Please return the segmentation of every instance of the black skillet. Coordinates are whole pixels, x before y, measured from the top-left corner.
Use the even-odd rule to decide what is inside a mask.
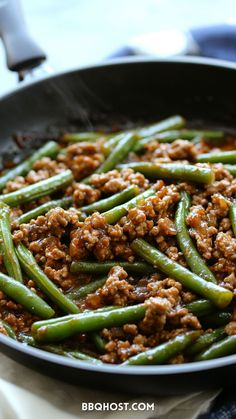
[[[115,125],[121,126],[130,121],[137,124],[141,121],[154,121],[176,113],[182,114],[196,125],[223,127],[235,131],[236,127],[236,65],[219,61],[196,59],[177,59],[161,61],[153,59],[124,59],[47,77],[42,80],[20,85],[17,89],[1,98],[0,103],[0,150],[4,160],[14,152],[19,158],[30,152],[28,146],[22,150],[13,139],[13,134],[25,132],[41,138],[52,137],[63,129],[70,128],[83,130],[105,125],[109,128]],[[0,347],[2,352],[17,361],[39,371],[76,384],[81,383],[88,386],[113,391],[154,394],[175,394],[228,385],[232,384],[236,371],[236,355],[206,362],[178,365],[131,367],[122,367],[109,365],[94,366],[78,361],[71,360],[20,344],[0,334]],[[4,11],[4,23],[2,27],[0,8],[0,25],[8,55],[8,68],[24,72],[43,61],[45,54],[30,40],[15,7],[13,17],[12,10]],[[14,33],[8,34],[14,18],[14,27],[20,31],[24,30],[24,42],[28,43],[27,49],[23,49],[19,39],[15,50]]]

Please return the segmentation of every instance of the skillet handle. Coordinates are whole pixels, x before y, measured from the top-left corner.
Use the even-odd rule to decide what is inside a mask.
[[[7,65],[10,70],[13,71],[19,72],[36,67],[42,63],[47,58],[43,51],[31,37],[28,31],[22,12],[20,1],[16,0],[4,0],[0,6],[0,36],[3,42],[6,54]]]

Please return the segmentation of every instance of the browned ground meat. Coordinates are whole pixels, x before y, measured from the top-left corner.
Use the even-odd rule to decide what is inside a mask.
[[[87,185],[75,182],[73,182],[66,190],[65,192],[66,196],[72,196],[73,198],[74,203],[76,207],[80,207],[84,205],[90,204],[100,199],[101,195],[101,193],[99,189],[95,189]]]
[[[69,266],[71,259],[68,246],[62,242],[62,239],[65,234],[65,229],[77,227],[78,220],[78,214],[75,209],[65,210],[61,208],[56,208],[51,210],[44,216],[39,216],[37,220],[33,220],[28,224],[21,224],[19,230],[14,231],[13,236],[14,242],[22,241],[32,252],[39,263],[43,268],[48,277],[58,284],[62,289],[66,290],[72,287],[76,283],[76,279],[70,272]]]
[[[97,188],[104,193],[116,193],[124,189],[131,184],[136,185],[140,188],[141,191],[147,189],[149,185],[149,181],[143,175],[139,173],[134,173],[133,169],[123,169],[119,172],[118,170],[113,170],[107,173],[97,174],[92,175],[91,182],[92,185]]]
[[[67,147],[66,155],[60,154],[58,157],[58,161],[63,163],[66,167],[72,170],[75,180],[78,181],[89,175],[103,162],[104,158],[101,149],[101,143],[92,143],[83,142],[74,144]]]
[[[198,153],[198,151],[195,145],[188,141],[179,139],[171,143],[159,143],[156,141],[151,142],[146,146],[147,152],[142,155],[142,160],[144,161],[148,160],[149,161],[154,161],[154,163],[156,159],[163,161],[167,161],[166,162],[174,160],[187,160],[191,161],[195,159],[195,158]]]
[[[111,270],[108,275],[108,277],[103,287],[98,289],[94,294],[89,294],[85,299],[83,304],[86,308],[91,309],[95,309],[100,307],[112,305],[119,306],[124,306],[128,303],[130,293],[133,289],[133,287],[127,280],[128,275],[124,269],[119,266],[114,266]]]
[[[48,157],[45,157],[40,160],[34,163],[33,167],[25,177],[20,176],[16,177],[14,181],[9,181],[6,186],[3,192],[6,193],[12,192],[26,186],[30,185],[49,178],[65,170],[66,166],[62,163],[58,163],[54,160]]]

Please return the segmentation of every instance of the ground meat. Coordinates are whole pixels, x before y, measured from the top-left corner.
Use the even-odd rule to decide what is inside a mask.
[[[6,322],[11,326],[15,333],[22,332],[27,334],[30,330],[32,323],[39,319],[23,309],[21,305],[16,303],[10,299],[0,290],[0,318]],[[0,332],[1,334],[1,329]]]
[[[187,217],[187,224],[191,227],[189,231],[192,238],[196,239],[196,244],[199,251],[205,259],[209,259],[212,257],[213,245],[213,237],[217,232],[216,227],[208,224],[207,215],[206,210],[200,205],[196,205],[191,207],[189,215]]]
[[[68,169],[72,170],[75,180],[78,181],[89,175],[103,162],[104,158],[101,147],[103,146],[101,142],[92,143],[86,142],[81,142],[68,146],[65,154],[59,154],[58,159],[59,162],[64,164]]]
[[[170,143],[158,143],[157,141],[153,141],[145,146],[147,152],[142,155],[142,161],[161,161],[165,162],[179,160],[187,160],[191,161],[195,159],[196,155],[198,154],[198,150],[194,144],[189,141],[180,139]]]
[[[146,311],[144,319],[140,322],[140,326],[141,330],[145,331],[145,333],[152,333],[156,331],[161,330],[163,329],[166,323],[167,314],[170,310],[172,306],[170,301],[166,298],[156,297],[151,297],[145,304],[147,308]]]
[[[236,321],[232,321],[226,325],[225,330],[225,331],[229,336],[234,335],[236,334]]]
[[[139,173],[135,173],[132,169],[122,169],[121,171],[115,170],[109,171],[108,173],[96,174],[92,175],[91,180],[91,184],[96,188],[98,188],[101,192],[111,194],[117,193],[126,188],[130,185],[137,185],[140,189],[140,191],[147,189],[149,185],[149,181],[143,175]]]
[[[122,258],[131,262],[134,260],[133,252],[129,245],[121,227],[118,225],[111,226],[107,224],[103,216],[96,212],[82,223],[78,227],[78,228],[71,233],[70,252],[71,257],[75,259],[83,259],[91,253],[95,256],[97,260],[101,261],[114,259],[115,256],[122,256]]]
[[[110,271],[107,279],[103,287],[98,289],[94,294],[89,294],[85,300],[85,304],[86,308],[95,309],[104,306],[109,305],[122,306],[126,305],[129,298],[129,295],[133,288],[133,287],[127,280],[128,275],[122,267],[118,266],[114,266]]]
[[[36,161],[33,165],[32,170],[30,170],[28,174],[24,177],[18,176],[12,181],[7,182],[6,186],[3,192],[8,193],[21,189],[21,188],[38,182],[49,178],[65,170],[66,166],[62,163],[57,162],[48,157],[44,157],[40,160]]]
[[[29,224],[21,224],[19,230],[14,231],[13,236],[14,241],[17,242],[22,241],[34,255],[36,260],[44,270],[47,275],[64,290],[70,289],[76,283],[76,279],[70,272],[69,266],[71,259],[68,246],[64,242],[66,239],[66,229],[71,228],[76,228],[78,221],[78,214],[75,209],[65,210],[61,208],[56,208],[51,210],[44,216],[40,216],[35,220],[31,220]]]
[[[73,198],[74,203],[76,207],[80,207],[95,202],[100,199],[101,195],[101,193],[99,189],[95,189],[87,185],[80,183],[74,182],[66,189],[65,194],[67,196],[72,196]]]

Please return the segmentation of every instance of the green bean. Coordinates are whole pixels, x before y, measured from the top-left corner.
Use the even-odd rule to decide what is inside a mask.
[[[195,331],[187,332],[183,334],[179,335],[172,339],[153,348],[147,350],[129,358],[128,360],[121,364],[122,366],[127,365],[148,365],[161,364],[163,363],[172,357],[182,352],[184,349],[198,338],[201,332]]]
[[[41,215],[43,215],[52,209],[58,207],[64,208],[68,208],[73,202],[72,198],[68,197],[64,197],[64,198],[47,202],[23,214],[16,219],[16,221],[20,224],[27,223],[31,220],[36,218]]]
[[[229,212],[232,228],[235,238],[236,236],[236,201],[234,201],[233,203],[232,201]]]
[[[109,155],[105,161],[96,169],[94,173],[100,174],[101,173],[105,173],[111,170],[119,163],[125,159],[125,158],[132,149],[137,141],[137,136],[136,136],[132,133],[128,133],[123,135],[123,137],[120,141],[114,148]],[[81,183],[90,183],[91,176],[89,176],[81,181]]]
[[[82,261],[74,261],[71,265],[71,269],[70,269],[72,273],[80,273],[101,274],[105,274],[109,272],[112,267],[117,266],[121,266],[129,273],[143,274],[147,274],[155,272],[152,266],[147,263],[143,262],[132,262],[134,263],[115,261],[104,262]]]
[[[144,304],[140,304],[136,305],[104,311],[95,310],[86,312],[72,316],[64,316],[64,318],[52,323],[39,321],[32,324],[32,335],[37,341],[46,342],[54,342],[63,340],[77,333],[82,333],[91,332],[105,328],[120,326],[127,323],[139,322],[145,315],[146,308]]]
[[[148,198],[156,193],[155,189],[153,188],[149,188],[149,189],[142,193],[138,195],[129,201],[125,203],[113,208],[108,211],[107,211],[102,214],[108,224],[113,224],[117,222],[122,217],[127,214],[128,210],[133,208],[145,201]]]
[[[53,157],[57,155],[60,149],[59,145],[55,142],[54,141],[50,141],[45,144],[28,158],[28,159],[17,165],[13,168],[9,170],[0,177],[0,190],[2,190],[5,186],[8,181],[12,180],[18,176],[22,175],[23,176],[27,174],[31,169],[33,165],[35,162],[43,157],[47,156],[49,157]]]
[[[220,151],[213,153],[209,153],[199,154],[196,159],[199,162],[220,163],[228,163],[235,164],[236,162],[236,151],[234,150],[230,151]]]
[[[207,281],[217,283],[216,278],[207,266],[202,258],[198,252],[189,234],[188,230],[186,226],[186,218],[188,214],[191,204],[191,199],[190,195],[186,192],[181,192],[181,197],[179,202],[177,208],[175,216],[175,224],[177,232],[176,239],[177,237],[177,242],[185,258],[188,265],[194,273],[198,275]]]
[[[232,176],[236,177],[236,165],[225,164],[224,167],[224,168],[230,172]]]
[[[95,292],[97,289],[102,287],[105,283],[107,278],[104,278],[93,281],[81,287],[76,288],[66,294],[67,298],[71,299],[72,300],[78,300],[86,296],[91,293]]]
[[[131,245],[131,247],[135,252],[139,256],[143,258],[154,266],[158,268],[170,277],[175,279],[188,288],[193,291],[205,297],[214,303],[218,308],[223,308],[229,305],[231,301],[233,296],[232,292],[213,283],[205,281],[203,279],[169,258],[164,254],[158,250],[142,239],[135,239]]]
[[[138,186],[134,185],[131,185],[124,190],[107,198],[101,200],[80,208],[80,211],[83,212],[90,214],[96,211],[102,212],[107,211],[116,206],[124,203],[133,198],[139,194],[139,190]]]
[[[223,327],[222,327],[210,332],[206,333],[202,335],[190,346],[189,346],[185,352],[187,356],[193,356],[201,352],[207,348],[214,343],[220,340],[226,336],[226,333]]]
[[[1,248],[1,252],[3,256],[4,265],[9,276],[20,282],[23,282],[23,280],[20,266],[15,250],[12,238],[11,231],[10,221],[9,208],[7,205],[0,201],[0,232]]]
[[[224,132],[222,131],[212,131],[198,130],[185,129],[181,130],[176,130],[168,131],[155,135],[155,139],[159,142],[171,142],[177,140],[177,139],[192,140],[199,136],[206,139],[223,139],[224,137]]]
[[[103,145],[102,148],[102,150],[105,155],[106,156],[110,155],[109,154],[116,145],[122,140],[124,136],[124,132],[120,133],[120,131],[117,135],[117,133],[111,136],[107,140]]]
[[[76,359],[87,362],[92,364],[99,365],[103,365],[104,363],[98,359],[89,355],[86,354],[82,352],[76,351],[64,351],[64,353],[63,355],[71,358]]]
[[[2,291],[9,297],[14,301],[20,304],[27,310],[31,313],[37,316],[44,318],[49,318],[54,315],[54,311],[46,302],[24,285],[18,281],[14,279],[9,277],[2,273],[0,273],[0,290]]]
[[[191,143],[195,145],[200,143],[203,139],[204,138],[200,135],[198,135],[192,139],[191,142]]]
[[[210,168],[204,167],[200,167],[195,165],[179,163],[163,163],[141,162],[132,162],[128,164],[121,164],[117,165],[118,169],[132,168],[135,172],[140,172],[148,178],[156,180],[157,179],[176,179],[200,183],[207,183],[211,184],[214,180],[214,171]]]
[[[48,325],[52,325],[60,323],[64,323],[66,319],[66,321],[73,320],[75,315],[73,314],[69,314],[71,315],[65,315],[61,317],[55,317],[48,319],[47,324]],[[120,306],[108,306],[97,309],[96,308],[96,313],[101,313],[109,311],[109,312],[117,309]],[[90,310],[86,310],[82,312],[80,310],[79,313],[84,314],[85,314],[92,311]]]
[[[92,132],[84,132],[70,133],[66,133],[61,136],[61,141],[70,143],[85,142],[95,142],[100,138],[105,137],[105,134],[104,134],[100,132],[96,132],[90,131]]]
[[[11,206],[19,205],[26,202],[31,201],[46,195],[56,192],[56,191],[65,187],[72,182],[73,178],[72,172],[69,170],[65,170],[65,171],[45,180],[40,181],[32,185],[30,185],[10,193],[5,194],[0,196],[0,200]]]
[[[91,333],[90,337],[92,341],[99,353],[104,353],[106,348],[106,344],[107,342],[96,332],[92,332],[94,333]]]
[[[69,358],[73,359],[77,359],[85,361],[99,365],[104,364],[98,359],[90,356],[84,353],[80,352],[76,350],[72,350],[64,349],[62,345],[42,345],[38,344],[32,336],[26,335],[25,335],[21,333],[19,336],[19,340],[23,343],[37,348],[45,351],[49,352]]]
[[[230,322],[230,321],[232,317],[231,313],[227,311],[225,312],[217,312],[217,311],[213,313],[202,317],[201,319],[201,323],[206,327],[216,327],[223,326]]]
[[[215,312],[215,308],[214,304],[210,301],[208,300],[201,299],[194,301],[187,304],[185,306],[188,310],[190,312],[195,315],[199,317],[207,315],[213,313],[211,312]]]
[[[15,333],[12,327],[6,322],[0,319],[0,328],[3,328],[6,332],[8,337],[10,337],[15,340],[17,340],[16,334]]]
[[[158,122],[147,126],[142,128],[136,129],[136,132],[142,137],[152,136],[158,133],[169,130],[174,129],[182,128],[186,123],[185,119],[182,116],[178,115],[174,115]]]
[[[78,307],[63,294],[56,286],[45,274],[38,265],[31,252],[21,243],[17,245],[16,250],[20,263],[22,267],[25,272],[46,295],[64,311],[70,313],[78,313],[79,311]]]
[[[201,361],[213,359],[218,358],[236,353],[236,335],[232,335],[225,338],[216,343],[212,344],[209,348],[197,355],[194,359],[194,361]]]

